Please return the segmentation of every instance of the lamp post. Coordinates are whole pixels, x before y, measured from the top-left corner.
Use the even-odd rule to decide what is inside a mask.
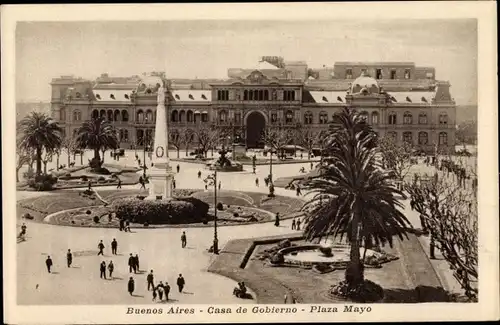
[[[146,149],[148,141],[148,137],[147,128],[144,133],[143,140],[143,174],[144,180],[146,177]],[[145,117],[145,123],[147,123],[147,117]]]
[[[214,173],[207,176],[204,181],[209,185],[213,185],[214,189],[214,230],[213,249],[213,253],[215,254],[219,254],[218,245],[217,224],[217,171],[214,171]]]

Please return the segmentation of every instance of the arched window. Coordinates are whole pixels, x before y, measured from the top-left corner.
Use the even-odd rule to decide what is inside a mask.
[[[306,111],[308,112],[305,112],[304,117],[304,124],[312,124],[313,122],[313,116],[311,112],[310,111]]]
[[[249,90],[248,99],[249,100],[254,100],[254,94],[253,90]]]
[[[125,130],[121,129],[119,131],[119,141],[123,141],[124,137],[124,131]]]
[[[412,124],[413,120],[412,122],[412,114],[409,112],[405,112],[404,115],[403,120],[403,124]]]
[[[439,145],[447,145],[448,143],[448,136],[446,132],[440,132],[439,135]]]
[[[120,121],[120,115],[121,115],[119,110],[115,110],[114,113],[114,121]]]
[[[388,115],[388,123],[391,125],[393,125],[397,124],[397,117],[396,113],[392,112]]]
[[[141,129],[137,129],[136,132],[137,145],[142,146],[144,145],[144,131]]]
[[[202,120],[202,122],[208,122],[209,118],[208,117],[208,112],[202,112],[201,118]]]
[[[378,112],[372,112],[372,124],[378,124],[379,122],[379,116]]]
[[[278,119],[278,117],[277,112],[273,111],[272,113],[271,111],[271,122],[272,124],[277,123]]]
[[[439,124],[448,124],[448,117],[446,113],[441,113],[439,116]]]
[[[185,116],[186,114],[184,110],[181,110],[179,113],[179,122],[184,122],[185,120]]]
[[[99,111],[95,109],[92,111],[92,119],[96,119],[99,118]]]
[[[108,110],[107,113],[107,120],[109,121],[113,121],[113,112],[112,110]]]
[[[124,133],[123,136],[123,140],[124,142],[128,142],[129,140],[128,134],[128,130],[125,129],[123,133]]]
[[[79,110],[75,110],[73,113],[73,121],[80,121],[82,116],[81,117],[81,112]]]
[[[321,113],[320,111],[319,118],[319,123],[322,124],[327,124],[328,122],[328,116],[326,112],[322,111]]]
[[[153,130],[151,129],[146,129],[145,138],[145,142],[146,146],[148,146],[152,144],[154,140],[153,134]]]
[[[177,122],[178,120],[178,112],[177,110],[173,110],[171,114],[171,121],[173,122]]]
[[[201,115],[199,111],[195,111],[194,114],[194,123],[199,123],[201,119]]]
[[[121,113],[122,121],[127,122],[129,121],[129,117],[128,112],[127,110],[122,110]]]
[[[100,110],[100,116],[98,117],[103,118],[107,117],[106,116],[106,111],[104,110]]]
[[[194,121],[193,116],[193,111],[189,110],[187,112],[187,122],[192,123]]]
[[[368,112],[364,111],[363,110],[360,114],[360,118],[366,123],[368,123],[368,116],[369,116]]]
[[[219,113],[219,121],[222,122],[226,122],[227,120],[227,112],[223,110],[222,109]]]
[[[144,121],[144,114],[142,110],[138,110],[137,113],[136,121],[139,123],[145,122]]]
[[[426,113],[420,113],[419,116],[419,124],[427,124],[428,122]]]
[[[413,144],[412,133],[413,132],[403,132],[403,141],[409,144]]]
[[[286,112],[285,119],[285,123],[289,124],[292,123],[293,123],[293,118],[294,116],[293,111],[289,110],[287,111]]]
[[[151,110],[147,110],[146,113],[146,123],[154,123],[154,121],[153,112]]]
[[[249,98],[248,94],[248,90],[244,90],[244,100],[248,100]]]
[[[264,90],[264,100],[267,100],[265,101],[269,100],[269,91],[268,90]]]
[[[421,145],[427,145],[428,143],[428,133],[426,132],[419,132],[418,137],[418,144]]]

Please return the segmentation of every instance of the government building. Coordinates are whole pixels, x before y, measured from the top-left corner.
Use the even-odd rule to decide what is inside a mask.
[[[450,82],[436,80],[434,67],[417,67],[413,62],[337,62],[331,67],[312,69],[304,61],[286,61],[281,57],[262,57],[256,66],[248,69],[229,68],[227,79],[168,79],[164,73],[154,72],[140,76],[116,77],[103,74],[95,80],[63,76],[52,80],[51,114],[62,126],[66,135],[73,135],[85,120],[103,116],[117,128],[121,148],[141,147],[153,140],[156,113],[158,84],[163,82],[166,87],[166,103],[170,137],[175,138],[201,127],[212,127],[224,129],[249,148],[263,147],[261,136],[265,129],[272,128],[293,131],[302,128],[309,128],[316,131],[327,129],[333,115],[344,107],[354,108],[366,116],[366,120],[380,136],[390,136],[400,143],[404,141],[411,143],[418,149],[431,152],[437,147],[447,150],[454,150],[456,104],[450,93]],[[196,139],[193,135],[191,148],[196,147]]]

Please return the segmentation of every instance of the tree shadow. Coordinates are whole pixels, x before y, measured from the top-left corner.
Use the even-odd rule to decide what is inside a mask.
[[[80,266],[71,266],[70,268],[80,269],[82,267]]]
[[[123,280],[123,278],[119,277],[112,277],[111,280]]]
[[[185,294],[195,295],[194,294],[193,292],[189,292],[183,291],[180,293]]]
[[[169,298],[168,300],[158,300],[157,303],[165,304],[177,302],[179,301],[177,299],[173,299]]]
[[[130,296],[137,297],[144,298],[144,295],[141,295],[133,294]]]
[[[56,271],[52,271],[49,273],[54,274],[58,274],[60,273]]]
[[[393,289],[384,289],[384,298],[382,302],[387,303],[413,303],[436,302],[451,302],[448,293],[441,287],[419,286],[413,289],[401,289],[397,288]]]

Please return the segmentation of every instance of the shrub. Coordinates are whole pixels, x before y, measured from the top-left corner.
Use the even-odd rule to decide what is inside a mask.
[[[270,263],[276,265],[284,263],[284,256],[281,254],[277,253],[273,255],[272,256],[270,259]]]
[[[125,219],[130,218],[131,222],[144,224],[146,221],[150,224],[172,224],[195,223],[201,222],[206,219],[206,215],[209,208],[208,204],[196,198],[189,197],[167,200],[150,201],[137,199],[120,199],[113,202],[113,207],[117,217]]]
[[[39,191],[47,191],[52,190],[54,185],[57,181],[57,178],[50,174],[44,174],[42,175],[38,175],[28,181],[28,186]]]
[[[87,182],[88,181],[88,177],[86,175],[82,175],[84,176],[81,176],[81,180]]]
[[[218,202],[216,206],[216,209],[220,211],[223,211],[223,204],[220,202]]]
[[[93,219],[94,223],[99,223],[100,220],[98,216],[94,216]]]
[[[149,223],[148,222],[144,222],[143,226],[145,227],[149,227]]]
[[[239,214],[236,212],[234,212],[233,215],[235,217],[239,217]]]
[[[96,180],[99,182],[104,182],[107,180],[102,176],[98,176],[100,177]]]
[[[329,257],[333,256],[332,249],[331,247],[319,247],[319,250],[324,256]]]
[[[91,214],[91,211],[90,210],[86,210],[86,214],[89,215]]]
[[[24,178],[26,179],[30,179],[35,177],[35,171],[32,169],[28,169],[28,171],[24,173],[23,174]]]

